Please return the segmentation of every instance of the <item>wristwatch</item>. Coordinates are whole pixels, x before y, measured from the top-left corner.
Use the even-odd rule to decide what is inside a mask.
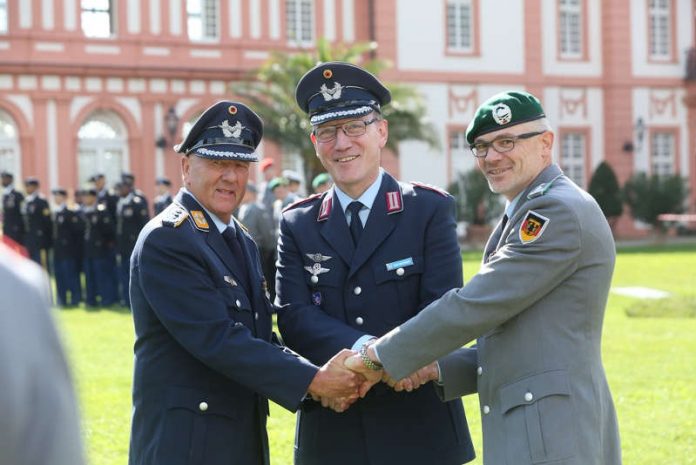
[[[367,352],[369,344],[366,343],[362,345],[360,349],[359,354],[364,365],[368,368],[375,371],[379,371],[383,369],[383,365],[370,359]]]

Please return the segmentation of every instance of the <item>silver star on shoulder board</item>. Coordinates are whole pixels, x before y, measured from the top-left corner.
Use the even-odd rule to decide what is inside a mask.
[[[318,263],[326,261],[333,258],[329,256],[325,256],[320,253],[307,253],[306,255],[308,258],[316,263]]]

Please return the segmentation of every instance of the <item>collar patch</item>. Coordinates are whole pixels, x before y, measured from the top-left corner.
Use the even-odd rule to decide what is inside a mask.
[[[403,203],[401,191],[397,190],[398,191],[392,191],[385,194],[386,199],[386,203],[387,213],[391,214],[403,211]]]
[[[332,208],[332,201],[333,197],[327,195],[323,201],[320,208],[319,214],[316,221],[323,221],[327,220],[331,212]]]
[[[195,224],[198,229],[207,232],[209,229],[209,225],[207,221],[203,212],[196,210],[192,210],[190,213],[193,219]]]

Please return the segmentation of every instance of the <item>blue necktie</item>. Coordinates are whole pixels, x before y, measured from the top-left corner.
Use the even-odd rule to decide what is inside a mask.
[[[363,229],[363,226],[359,216],[359,211],[363,208],[363,204],[357,201],[353,201],[348,205],[347,210],[351,212],[351,217],[349,227],[353,241],[356,247],[358,243]]]
[[[233,228],[228,227],[223,231],[222,236],[232,253],[235,259],[235,264],[240,270],[239,277],[242,285],[248,294],[250,291],[246,261],[238,239]]]

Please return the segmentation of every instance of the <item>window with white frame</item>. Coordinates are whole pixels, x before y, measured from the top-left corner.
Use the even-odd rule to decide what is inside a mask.
[[[112,36],[115,30],[114,25],[114,21],[113,0],[81,0],[81,25],[85,36],[92,38],[107,38]]]
[[[113,111],[97,111],[88,118],[78,131],[78,180],[81,185],[85,184],[89,178],[96,173],[104,173],[108,182],[118,179],[123,171],[128,171],[127,144],[127,134],[122,120]]]
[[[648,0],[649,32],[649,49],[650,57],[654,59],[667,59],[671,58],[671,0]]]
[[[218,7],[218,0],[187,0],[187,26],[189,39],[194,40],[214,40],[218,38],[218,20],[219,16]]]
[[[472,51],[474,42],[473,11],[472,0],[447,0],[447,46],[449,50],[460,52],[468,52]]]
[[[582,56],[582,12],[582,0],[559,0],[559,25],[560,47],[560,55],[564,58],[578,58]]]
[[[307,44],[313,41],[314,20],[313,19],[313,0],[286,0],[286,20],[287,40],[295,44]]]
[[[7,4],[7,0],[0,0],[0,34],[8,32],[8,17]]]
[[[19,153],[19,145],[16,125],[12,117],[7,113],[0,109],[0,171],[7,171],[13,174],[15,179],[22,179],[20,170],[21,166]]]
[[[652,134],[651,143],[651,173],[655,175],[664,176],[674,174],[675,144],[674,137],[674,133],[670,132],[656,132]]]
[[[562,134],[560,148],[560,165],[565,174],[579,186],[584,188],[586,179],[585,170],[586,136],[582,133],[569,132]]]

